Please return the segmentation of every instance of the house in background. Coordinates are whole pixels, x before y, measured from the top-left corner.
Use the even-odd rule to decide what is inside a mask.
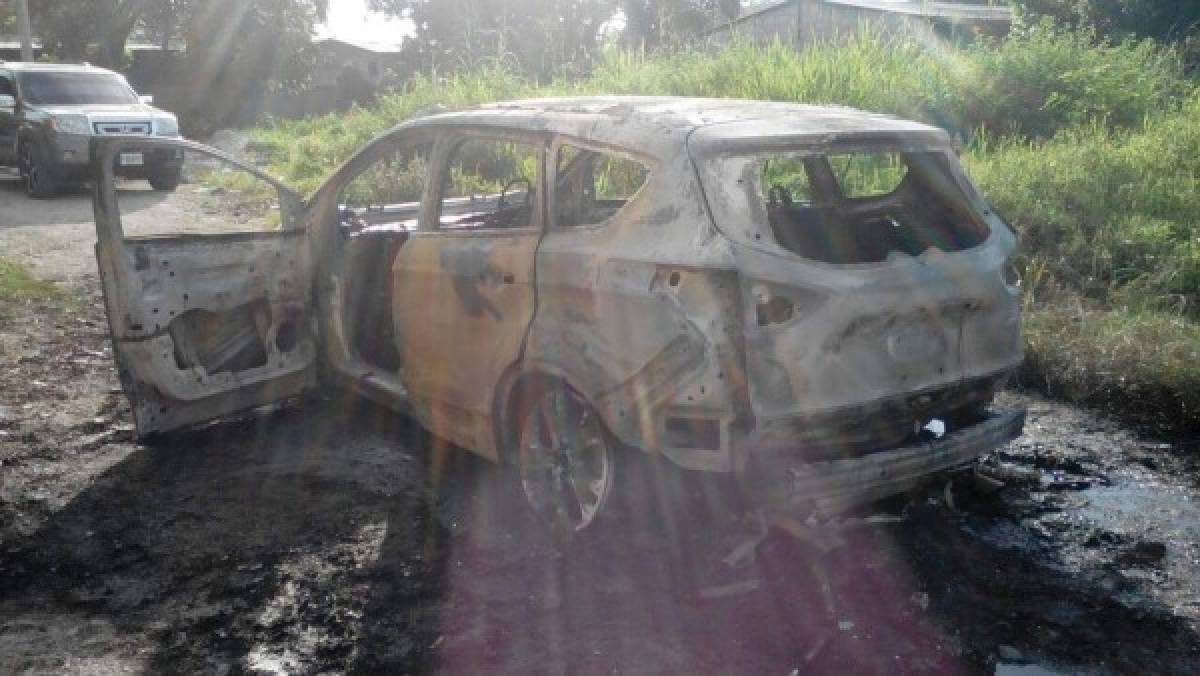
[[[317,52],[311,83],[304,91],[290,93],[282,92],[270,96],[263,106],[263,112],[278,117],[303,117],[347,109],[355,104],[364,105],[372,102],[380,91],[400,83],[403,70],[402,49],[399,43],[360,42],[338,37],[320,37],[312,41]]]
[[[400,66],[401,45],[397,43],[359,42],[334,37],[316,38],[313,43],[318,53],[316,66],[313,76],[314,86],[335,86],[339,80],[346,80],[348,72],[353,72],[355,78],[374,87],[379,87],[384,85],[390,74],[394,75]]]
[[[777,40],[800,49],[810,45],[855,35],[864,27],[881,34],[913,36],[925,40],[942,40],[956,42],[968,42],[985,35],[998,37],[1007,34],[1013,21],[1013,8],[1000,3],[917,0],[777,0],[748,6],[736,19],[715,27],[708,32],[710,39],[719,44],[741,35],[759,43],[767,43]]]
[[[134,38],[127,43],[126,50],[129,56],[128,66],[124,71],[128,81],[139,93],[152,95],[161,98],[163,94],[178,84],[178,73],[184,57],[186,45],[182,40],[171,39],[165,44]]]

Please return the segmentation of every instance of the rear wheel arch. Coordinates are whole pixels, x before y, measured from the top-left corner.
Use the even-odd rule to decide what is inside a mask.
[[[534,383],[540,381],[557,381],[579,393],[589,405],[596,409],[589,397],[575,386],[565,372],[558,368],[548,364],[519,361],[509,366],[500,378],[495,390],[493,408],[494,427],[499,460],[503,464],[514,464],[516,459],[513,455],[513,450],[518,442],[519,423],[516,419],[521,394]]]
[[[549,528],[555,547],[565,547],[575,533],[591,529],[596,518],[610,524],[613,508],[610,499],[623,473],[625,450],[592,400],[572,383],[568,376],[552,366],[516,363],[506,372],[497,390],[496,402],[499,461],[512,472],[526,504]]]

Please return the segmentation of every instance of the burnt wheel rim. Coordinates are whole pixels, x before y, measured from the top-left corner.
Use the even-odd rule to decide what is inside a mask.
[[[564,387],[541,392],[523,421],[520,439],[520,471],[522,488],[528,503],[539,517],[547,520],[556,531],[579,532],[592,524],[606,505],[612,488],[614,472],[612,450],[600,419],[578,395]]]

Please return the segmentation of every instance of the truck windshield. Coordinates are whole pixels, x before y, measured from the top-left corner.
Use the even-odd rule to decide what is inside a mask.
[[[116,76],[99,73],[44,72],[33,72],[19,74],[19,85],[22,96],[28,103],[36,105],[134,104],[138,102],[137,96],[122,79]]]

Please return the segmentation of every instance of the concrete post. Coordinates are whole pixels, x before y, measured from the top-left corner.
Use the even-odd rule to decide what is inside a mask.
[[[21,41],[21,52],[23,61],[32,62],[34,58],[32,34],[28,4],[28,0],[17,0],[18,18],[18,29],[20,33]]]

